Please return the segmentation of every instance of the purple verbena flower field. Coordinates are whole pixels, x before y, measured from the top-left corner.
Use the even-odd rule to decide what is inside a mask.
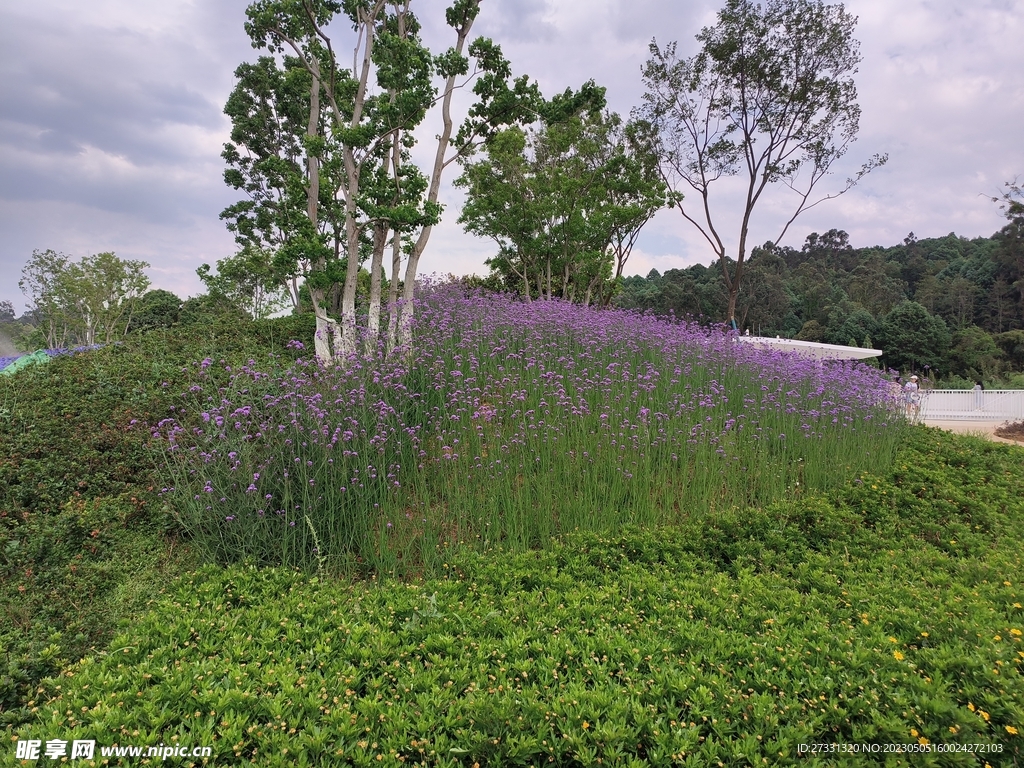
[[[859,471],[882,472],[888,465],[905,422],[892,411],[887,382],[878,370],[858,363],[811,361],[755,348],[698,326],[619,311],[588,309],[558,301],[523,303],[502,295],[469,295],[453,283],[425,287],[418,302],[414,347],[405,354],[352,359],[344,366],[323,367],[309,357],[287,368],[272,359],[233,369],[209,358],[194,363],[193,383],[170,418],[153,427],[155,442],[167,451],[165,500],[196,543],[218,562],[244,561],[402,573],[439,562],[449,546],[521,548],[543,546],[556,534],[576,529],[613,530],[625,525],[671,524],[692,514],[757,504],[846,482]]]

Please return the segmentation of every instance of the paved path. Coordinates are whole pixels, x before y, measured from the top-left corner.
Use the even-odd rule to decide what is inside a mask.
[[[992,421],[946,420],[940,420],[924,419],[926,425],[962,434],[975,434],[999,442],[1022,445],[1023,443],[999,437],[994,434],[996,428],[1001,426],[1002,422]]]

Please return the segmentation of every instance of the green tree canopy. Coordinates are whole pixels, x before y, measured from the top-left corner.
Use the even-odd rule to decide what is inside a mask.
[[[168,290],[156,289],[147,292],[140,297],[130,324],[129,332],[150,330],[160,328],[169,328],[179,320],[179,315],[183,302],[178,296]]]
[[[950,332],[944,320],[931,314],[917,302],[903,301],[884,317],[879,328],[877,341],[883,351],[883,358],[887,366],[899,370],[920,372],[929,369],[941,369],[951,342]]]
[[[998,244],[996,257],[999,268],[999,276],[1005,285],[1011,286],[1017,292],[1017,315],[1024,315],[1024,192],[1021,185],[1016,182],[1006,184],[1007,190],[1000,198],[993,199],[1000,204],[1008,222],[995,237]]]
[[[247,245],[233,256],[217,261],[215,274],[208,264],[201,265],[196,272],[210,293],[222,295],[255,320],[263,319],[284,308],[287,304],[270,252],[253,245]]]
[[[246,28],[254,47],[268,51],[273,58],[255,68],[240,68],[240,87],[229,104],[235,126],[232,143],[267,161],[247,165],[244,151],[227,148],[225,156],[233,166],[229,182],[251,196],[228,214],[241,235],[247,226],[273,254],[277,273],[292,275],[292,300],[298,302],[297,278],[304,280],[317,322],[316,352],[321,361],[346,360],[356,351],[356,300],[362,256],[372,259],[366,347],[371,348],[380,324],[383,252],[389,240],[392,246],[392,294],[388,297],[390,346],[410,341],[414,290],[419,260],[442,210],[438,198],[443,170],[501,128],[533,118],[537,89],[524,76],[513,80],[510,66],[498,47],[484,37],[470,41],[470,31],[480,9],[480,0],[454,0],[444,16],[455,37],[454,46],[435,56],[420,39],[420,24],[407,0],[255,0],[248,6]],[[441,120],[432,170],[422,174],[408,161],[417,128],[436,104]],[[460,89],[473,94],[464,122],[457,128],[452,114],[453,96]],[[268,141],[255,133],[280,126],[289,134],[286,142]],[[339,17],[350,30],[351,56],[340,52]],[[404,255],[406,265],[402,301],[397,300],[398,266]],[[276,185],[269,194],[249,177]],[[330,305],[332,295],[340,298],[336,308]]]
[[[460,220],[469,232],[492,239],[499,246],[499,253],[487,262],[509,289],[520,291],[526,298],[556,296],[589,304],[592,299],[604,304],[611,299],[612,280],[620,277],[642,227],[669,199],[665,185],[654,172],[655,158],[617,114],[599,111],[604,103],[603,90],[588,82],[578,93],[568,91],[545,104],[541,111],[550,118],[527,131],[515,127],[496,134],[487,142],[483,159],[464,162],[463,173],[455,183],[468,191]]]
[[[978,381],[992,377],[998,373],[1003,352],[996,343],[992,336],[977,326],[969,326],[953,334],[945,365],[945,369]]]
[[[108,343],[126,332],[139,297],[146,291],[150,282],[144,271],[150,265],[144,261],[119,259],[112,251],[88,256],[76,262],[58,252],[35,250],[23,269],[19,287],[32,300],[33,310],[42,318],[46,328],[47,344],[51,347],[63,347],[72,343],[91,344],[104,341]]]

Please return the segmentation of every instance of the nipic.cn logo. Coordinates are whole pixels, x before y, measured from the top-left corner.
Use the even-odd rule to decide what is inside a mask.
[[[42,756],[54,760],[66,757],[72,760],[81,759],[91,760],[94,756],[96,744],[95,740],[74,740],[70,742],[58,739],[45,741],[45,749],[43,740],[18,740],[16,748],[16,758],[22,760],[37,760]]]
[[[24,761],[35,761],[44,758],[57,761],[92,760],[97,750],[96,740],[75,740],[71,741],[56,739],[43,741],[44,740],[18,740],[16,747],[16,759]],[[169,757],[187,758],[192,757],[212,757],[212,747],[192,747],[180,745],[169,745],[162,743],[156,746],[142,746],[126,745],[100,746],[98,750],[101,757],[154,757],[163,760]]]

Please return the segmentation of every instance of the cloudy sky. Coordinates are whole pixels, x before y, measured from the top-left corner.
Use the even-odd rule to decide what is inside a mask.
[[[21,0],[0,5],[0,298],[12,301],[20,312],[26,302],[16,283],[32,250],[51,248],[74,257],[111,250],[122,257],[149,261],[152,284],[188,297],[201,291],[195,268],[232,254],[235,245],[217,215],[237,198],[223,183],[220,152],[230,127],[222,112],[238,63],[256,58],[243,29],[246,0],[90,0]],[[889,153],[889,163],[869,176],[854,191],[799,218],[783,243],[799,247],[809,232],[845,228],[855,246],[898,244],[911,230],[920,238],[955,233],[969,237],[990,235],[1003,224],[999,211],[988,199],[1007,181],[1024,174],[1024,0],[851,0],[845,6],[859,18],[857,33],[863,58],[857,78],[862,115],[860,136],[832,183],[841,182],[873,153]],[[663,43],[678,39],[681,54],[695,51],[694,34],[713,21],[720,3],[698,0],[486,0],[474,31],[498,41],[518,72],[534,77],[547,95],[593,78],[608,89],[609,107],[625,115],[642,99],[641,69],[652,37]],[[710,261],[706,246],[677,212],[663,211],[646,229],[626,271],[639,274]],[[456,223],[460,202],[449,186],[442,195],[448,210],[423,259],[422,272],[482,273],[493,246],[465,235]],[[790,201],[778,192],[766,200],[751,234],[755,243],[774,238]],[[415,0],[427,40],[437,51],[448,45],[441,0]],[[720,202],[724,216],[736,213],[727,195]]]

